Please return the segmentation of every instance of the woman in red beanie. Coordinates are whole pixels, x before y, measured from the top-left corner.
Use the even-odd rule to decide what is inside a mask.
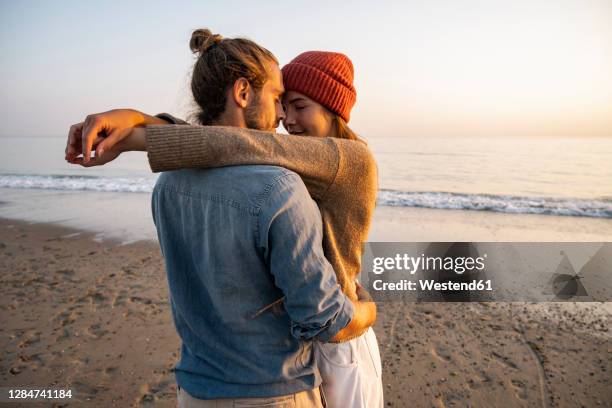
[[[311,51],[302,53],[282,68],[285,91],[283,101],[286,117],[283,124],[290,134],[320,137],[336,137],[354,140],[358,138],[347,125],[350,118],[350,112],[356,101],[356,91],[353,85],[354,72],[352,63],[348,57],[341,53],[317,51]]]
[[[311,51],[302,53],[282,68],[285,91],[283,102],[286,117],[282,123],[289,134],[316,137],[331,137],[356,140],[358,136],[346,125],[350,118],[350,112],[356,101],[356,91],[353,85],[353,65],[349,58],[343,54],[332,52]],[[317,363],[323,378],[323,391],[329,407],[383,407],[383,394],[380,353],[373,329],[369,328],[364,335],[343,343],[315,343]]]
[[[360,259],[363,245],[366,240],[376,200],[377,183],[375,162],[367,147],[348,126],[350,112],[356,101],[356,93],[353,83],[353,66],[349,58],[340,53],[311,51],[299,55],[282,69],[286,93],[283,98],[285,113],[284,125],[290,136],[241,128],[210,126],[192,126],[169,115],[162,115],[140,125],[147,125],[145,146],[118,149],[113,157],[100,159],[87,166],[103,164],[111,160],[123,150],[147,150],[151,167],[155,172],[197,167],[202,168],[247,164],[265,164],[285,167],[299,174],[319,207],[324,228],[323,245],[325,255],[333,267],[344,293],[350,298],[363,300],[368,294],[355,282],[361,268]],[[370,328],[359,336],[343,343],[314,343],[315,358],[323,379],[322,386],[328,407],[383,407],[383,396],[380,355],[374,331]],[[171,127],[172,137],[168,137],[168,126],[154,126],[160,118],[167,122],[184,125]],[[257,312],[254,316],[271,311],[270,305]],[[118,113],[112,112],[96,115],[105,118]],[[118,114],[130,114],[125,111]]]

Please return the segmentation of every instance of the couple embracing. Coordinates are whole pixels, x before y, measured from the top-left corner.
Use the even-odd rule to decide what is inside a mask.
[[[152,199],[153,216],[167,270],[172,316],[181,341],[181,357],[175,368],[179,407],[383,407],[383,397],[380,354],[372,326],[376,319],[376,305],[358,282],[361,255],[375,205],[377,186],[376,164],[367,146],[347,125],[356,98],[351,61],[344,54],[318,51],[304,52],[280,69],[274,54],[248,39],[222,37],[203,29],[194,31],[189,46],[197,56],[190,86],[199,110],[197,127],[164,113],[153,117],[134,110],[120,109],[90,116],[70,129],[66,151],[67,161],[88,167],[106,164],[125,151],[146,151],[153,172],[162,172],[154,189]],[[290,135],[274,133],[281,120]]]

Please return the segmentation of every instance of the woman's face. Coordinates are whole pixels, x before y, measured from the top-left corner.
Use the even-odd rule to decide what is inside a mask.
[[[333,118],[333,114],[320,104],[300,93],[293,91],[287,91],[283,97],[283,106],[285,110],[285,118],[283,121],[283,125],[288,132],[293,135],[297,135],[321,137],[333,137],[333,128],[332,124]]]

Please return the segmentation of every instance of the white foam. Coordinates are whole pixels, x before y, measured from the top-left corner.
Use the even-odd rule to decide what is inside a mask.
[[[602,218],[612,218],[612,200],[606,199],[595,200],[591,199],[536,197],[524,197],[501,195],[467,194],[440,192],[410,192],[390,190],[380,190],[378,196],[378,204],[388,206],[417,207],[437,209],[453,209],[486,211],[521,214],[538,214],[568,216],[580,216]]]
[[[147,193],[152,191],[155,183],[155,179],[142,177],[135,177],[131,178],[123,177],[105,177],[54,175],[0,175],[0,187],[9,188],[34,189],[47,189],[58,190],[81,191],[116,192],[128,192]]]
[[[567,216],[577,216],[601,218],[612,218],[612,199],[605,198],[597,199],[564,198],[542,197],[525,197],[504,195],[468,194],[441,192],[413,192],[382,189],[378,194],[378,204],[384,206],[416,207],[436,209],[450,209],[487,211],[520,214],[537,214]],[[147,193],[152,192],[155,182],[155,178],[139,177],[107,177],[85,176],[51,175],[29,175],[7,174],[0,176],[0,187],[26,189],[43,189],[79,191],[114,192]]]

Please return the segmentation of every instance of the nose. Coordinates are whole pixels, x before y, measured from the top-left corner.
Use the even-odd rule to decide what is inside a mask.
[[[284,121],[286,117],[284,109],[282,105],[283,104],[278,103],[276,109],[276,117],[277,123],[281,121]]]
[[[292,109],[288,109],[285,113],[285,117],[283,121],[283,123],[285,126],[294,125],[296,124],[295,117],[295,116],[291,110]]]

